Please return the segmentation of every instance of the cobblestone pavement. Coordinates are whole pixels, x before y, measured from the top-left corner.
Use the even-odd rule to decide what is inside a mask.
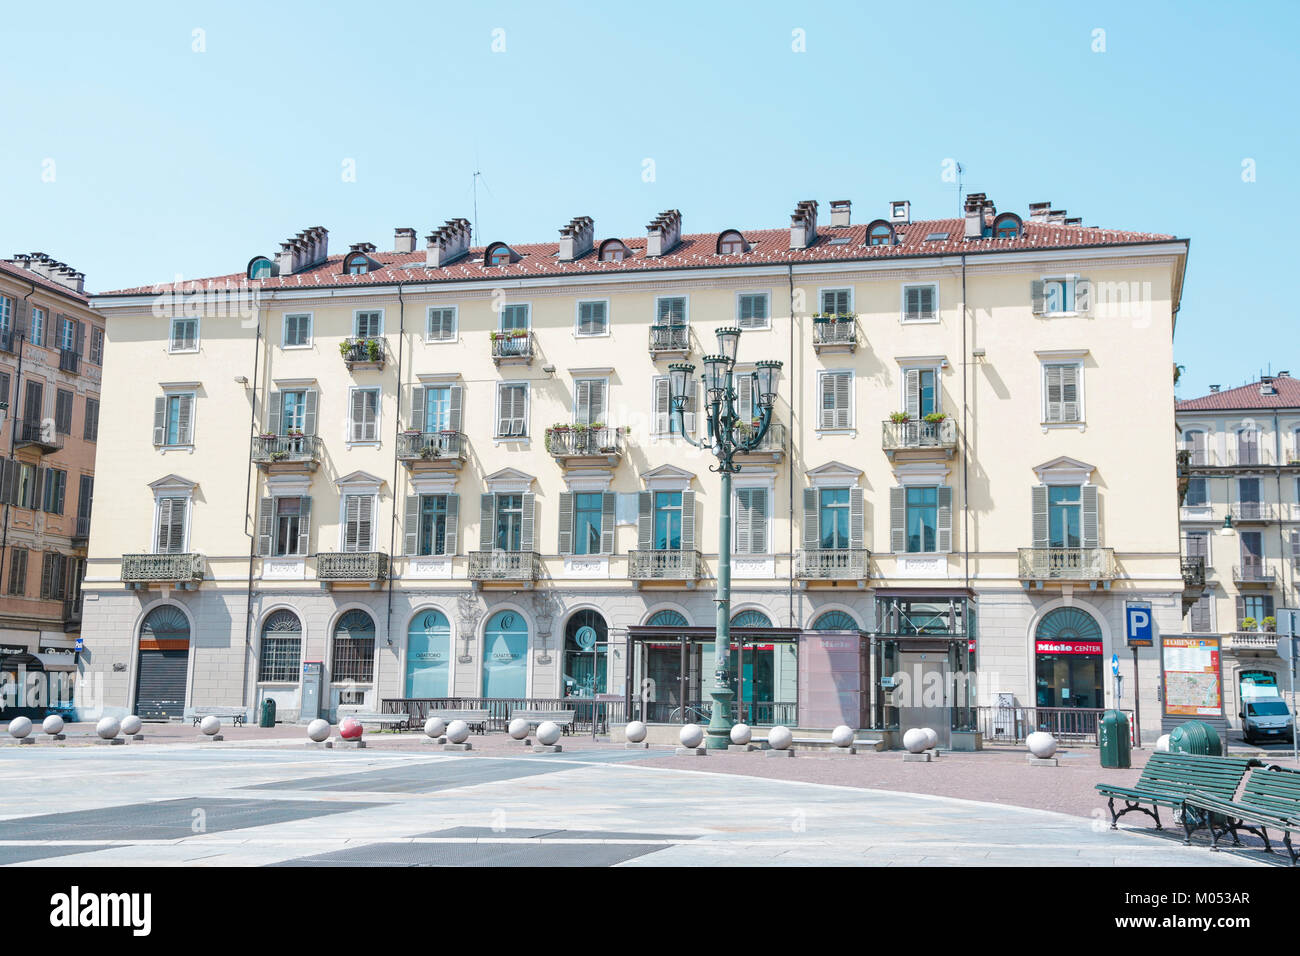
[[[227,728],[224,742],[199,742],[193,727],[146,725],[146,743],[94,746],[92,727],[72,725],[67,742],[0,746],[0,863],[12,865],[565,865],[1037,865],[1248,866],[1275,863],[1253,848],[1212,853],[1204,845],[1182,846],[1180,833],[1154,831],[1146,817],[1112,832],[1091,789],[1098,780],[1135,780],[1140,769],[1101,771],[1094,749],[1067,752],[1057,768],[1029,769],[1018,750],[945,755],[931,764],[904,763],[897,752],[834,757],[809,751],[784,761],[757,753],[680,757],[667,750],[638,751],[576,735],[564,738],[562,754],[536,754],[503,735],[474,736],[471,753],[440,753],[417,734],[368,734],[366,750],[308,750],[300,727]]]

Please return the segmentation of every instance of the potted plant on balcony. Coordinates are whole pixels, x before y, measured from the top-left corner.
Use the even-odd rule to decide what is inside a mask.
[[[1257,621],[1252,617],[1245,617],[1240,622],[1239,627],[1241,631],[1255,631],[1257,627]]]
[[[924,415],[924,421],[929,424],[938,424],[946,420],[948,414],[941,412],[932,412]]]
[[[376,339],[370,339],[366,341],[366,350],[369,361],[376,362],[380,360],[381,356],[381,347],[380,342]]]
[[[895,411],[890,414],[890,421],[895,424],[902,424],[908,422],[910,418],[909,414],[905,411]]]
[[[1276,618],[1273,616],[1265,616],[1261,622],[1263,631],[1271,633],[1276,631]]]
[[[423,460],[430,460],[438,458],[442,452],[436,444],[427,444],[420,447],[418,455]]]
[[[353,341],[349,339],[345,339],[339,343],[339,350],[340,354],[345,360],[349,360],[351,356],[353,348]]]

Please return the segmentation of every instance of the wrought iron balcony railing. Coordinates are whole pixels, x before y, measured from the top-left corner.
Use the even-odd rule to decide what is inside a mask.
[[[537,580],[540,575],[540,555],[536,552],[495,550],[493,551],[473,551],[468,554],[468,575],[471,581],[514,581],[529,582]]]
[[[314,466],[319,464],[322,454],[322,439],[318,436],[296,435],[298,436],[255,436],[252,440],[252,459],[256,464],[266,466],[277,464],[301,464]]]
[[[787,440],[787,430],[784,424],[777,422],[772,422],[758,445],[749,451],[736,450],[739,456],[754,455],[771,455],[779,458],[786,450]],[[752,427],[747,431],[745,426],[741,426],[741,435],[752,434]]]
[[[612,463],[621,458],[624,448],[622,429],[617,427],[558,426],[546,429],[545,438],[547,452],[562,463],[569,459],[605,458]]]
[[[1245,563],[1241,565],[1234,565],[1232,570],[1234,582],[1238,584],[1249,584],[1272,585],[1275,580],[1275,573],[1271,563],[1260,560]]]
[[[1067,581],[1108,581],[1115,576],[1116,571],[1113,548],[1020,548],[1019,553],[1019,577],[1024,581],[1060,580]]]
[[[1184,448],[1179,450],[1188,452],[1186,465],[1189,469],[1273,465],[1275,456],[1271,447],[1265,444],[1245,443],[1222,451],[1208,448]]]
[[[386,553],[375,551],[363,552],[334,552],[320,553],[316,555],[317,569],[317,579],[321,581],[358,582],[377,582],[387,579],[389,564],[389,557]]]
[[[802,579],[825,580],[866,580],[869,576],[870,551],[866,549],[856,548],[821,548],[817,549],[805,549],[796,553],[795,576]]]
[[[649,349],[651,353],[668,352],[686,354],[690,352],[689,326],[682,324],[670,324],[666,325],[651,325],[649,331]]]
[[[855,350],[857,342],[856,315],[841,315],[832,317],[815,317],[813,325],[813,344],[816,352],[820,352],[825,348]]]
[[[380,370],[384,367],[386,357],[384,341],[380,338],[362,337],[352,337],[345,340],[345,344],[341,351],[344,362],[350,370],[357,367],[373,367]]]
[[[491,350],[494,363],[499,364],[503,361],[518,361],[531,362],[535,352],[534,336],[530,330],[523,332],[500,332],[492,333],[491,340]]]
[[[633,580],[671,580],[694,581],[700,577],[701,563],[701,554],[696,550],[635,550],[628,553],[629,578]]]
[[[14,423],[14,437],[15,447],[34,446],[45,452],[54,452],[63,448],[64,436],[58,432],[53,419],[47,419],[43,421],[22,419],[17,419]]]
[[[956,420],[950,417],[937,421],[926,421],[922,420],[898,422],[885,420],[882,424],[882,449],[889,454],[899,450],[917,450],[936,449],[950,454],[956,449],[958,440]]]
[[[1205,558],[1200,556],[1182,557],[1181,562],[1182,575],[1185,589],[1204,589],[1206,582],[1206,569]]]
[[[398,436],[397,451],[397,459],[406,462],[422,462],[445,461],[451,463],[461,463],[467,458],[467,438],[463,432],[446,430],[431,432],[404,432]]]
[[[89,536],[90,522],[90,515],[76,515],[75,528],[72,537],[74,543],[87,541]]]
[[[1229,509],[1233,519],[1238,522],[1265,522],[1275,520],[1276,512],[1274,505],[1270,502],[1248,501],[1239,501],[1230,503]]]
[[[121,578],[125,583],[180,583],[202,581],[204,573],[204,560],[202,555],[197,553],[147,553],[143,554],[126,554],[122,555]]]

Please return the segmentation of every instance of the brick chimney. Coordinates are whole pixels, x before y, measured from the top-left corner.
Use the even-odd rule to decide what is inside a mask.
[[[831,218],[831,227],[846,227],[851,225],[851,200],[836,200],[830,202]]]
[[[985,193],[973,193],[966,196],[964,207],[964,240],[971,240],[983,238],[984,218],[984,210],[988,199]]]
[[[320,226],[314,226],[304,230],[280,244],[281,248],[276,258],[280,275],[290,275],[318,265],[328,259],[328,230]]]
[[[1066,220],[1067,211],[1063,208],[1058,210],[1049,210],[1046,218],[1046,222],[1063,224]]]
[[[675,209],[663,212],[647,225],[647,239],[646,256],[651,257],[658,257],[668,254],[681,240],[681,213]]]
[[[439,268],[469,253],[472,232],[469,220],[461,217],[449,221],[426,237],[426,264],[428,268]]]
[[[1044,201],[1042,202],[1034,202],[1029,204],[1030,221],[1046,221],[1051,205],[1050,201]]]
[[[816,201],[810,200],[799,202],[791,216],[790,237],[790,249],[805,249],[812,245],[817,236],[817,215],[818,205]]]
[[[409,227],[399,227],[395,229],[394,251],[398,253],[411,253],[415,251],[416,245],[416,229]]]
[[[889,221],[894,224],[908,224],[911,222],[910,213],[910,201],[903,200],[890,202],[890,210]]]
[[[70,266],[41,252],[35,252],[24,254],[17,254],[6,262],[41,276],[46,279],[79,294],[84,292],[84,273],[77,271]]]
[[[560,235],[558,261],[569,262],[580,258],[590,252],[594,244],[594,220],[588,216],[577,216],[558,231]]]

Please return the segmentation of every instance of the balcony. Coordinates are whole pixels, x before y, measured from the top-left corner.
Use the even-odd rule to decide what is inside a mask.
[[[1026,588],[1033,586],[1040,588],[1047,582],[1086,582],[1095,590],[1099,585],[1108,590],[1116,572],[1113,548],[1020,548],[1019,553],[1019,577]]]
[[[57,432],[53,419],[42,421],[15,419],[14,424],[14,449],[31,446],[36,448],[43,454],[55,453],[64,447],[64,436]]]
[[[787,445],[787,430],[785,425],[777,422],[772,422],[758,445],[748,450],[737,450],[736,457],[742,461],[769,460],[773,462],[780,462],[784,457]],[[746,433],[746,426],[741,426],[742,435],[753,433],[751,426]]]
[[[496,332],[491,333],[491,352],[494,363],[498,366],[505,364],[521,364],[530,365],[535,355],[535,344],[533,332],[524,330]]]
[[[1223,650],[1228,651],[1249,651],[1257,654],[1272,653],[1276,654],[1279,638],[1276,633],[1264,631],[1234,631],[1223,634]]]
[[[340,353],[347,368],[351,371],[372,369],[378,371],[384,369],[386,357],[384,340],[377,338],[353,337],[344,340],[340,345]]]
[[[1179,450],[1187,452],[1187,468],[1192,470],[1203,469],[1271,466],[1275,464],[1273,450],[1269,445],[1245,443],[1244,445],[1230,448],[1224,451],[1204,448],[1184,448]]]
[[[252,440],[251,456],[254,463],[269,473],[315,472],[322,456],[322,439],[318,436],[293,435],[287,436],[268,435],[255,436]]]
[[[397,449],[397,458],[406,464],[411,471],[443,471],[460,469],[467,457],[467,437],[459,431],[446,430],[434,432],[407,431],[398,436]]]
[[[90,526],[90,515],[76,515],[75,527],[71,537],[71,542],[74,547],[85,547],[88,542]]]
[[[622,459],[624,448],[624,436],[622,428],[605,426],[560,425],[547,429],[545,435],[546,450],[563,467],[600,466],[613,467]]]
[[[388,576],[389,556],[383,552],[373,551],[363,552],[336,552],[320,553],[316,555],[317,569],[317,579],[327,588],[336,583],[366,583],[373,589],[377,589]]]
[[[1243,585],[1270,587],[1275,583],[1275,573],[1271,564],[1261,560],[1246,563],[1232,568],[1233,579],[1236,584]]]
[[[882,447],[892,462],[898,451],[919,452],[940,452],[950,458],[955,452],[958,442],[956,419],[946,417],[938,421],[917,420],[913,421],[883,421],[882,426]]]
[[[649,329],[649,351],[654,359],[677,357],[684,359],[690,355],[690,345],[689,326],[682,324],[670,324],[668,325],[652,325]]]
[[[807,549],[797,552],[795,563],[795,576],[803,581],[856,581],[858,588],[864,588],[869,577],[870,552],[866,549],[840,548],[822,548],[818,549]]]
[[[1194,589],[1199,591],[1206,586],[1206,566],[1204,557],[1198,556],[1194,557],[1182,557],[1181,566],[1184,588],[1190,590]]]
[[[840,314],[835,316],[823,315],[815,315],[813,325],[813,344],[816,353],[829,352],[855,352],[857,343],[856,314]]]
[[[75,374],[79,372],[80,356],[77,352],[67,349],[60,349],[59,362],[59,370]]]
[[[1234,523],[1264,523],[1276,520],[1276,509],[1273,503],[1263,502],[1244,501],[1230,503],[1229,510]]]
[[[153,584],[174,586],[181,590],[195,589],[204,577],[204,560],[202,555],[197,553],[149,553],[145,554],[126,554],[122,556],[121,579],[131,589],[143,589]]]
[[[670,581],[683,582],[690,589],[700,576],[702,562],[700,552],[692,550],[635,550],[628,552],[628,577],[634,581]]]
[[[62,603],[62,617],[65,633],[80,630],[83,617],[82,601],[79,596],[77,599],[65,599]]]
[[[502,582],[520,584],[529,586],[540,577],[541,563],[539,554],[532,551],[515,551],[495,550],[469,552],[468,577],[479,586],[485,583]]]

